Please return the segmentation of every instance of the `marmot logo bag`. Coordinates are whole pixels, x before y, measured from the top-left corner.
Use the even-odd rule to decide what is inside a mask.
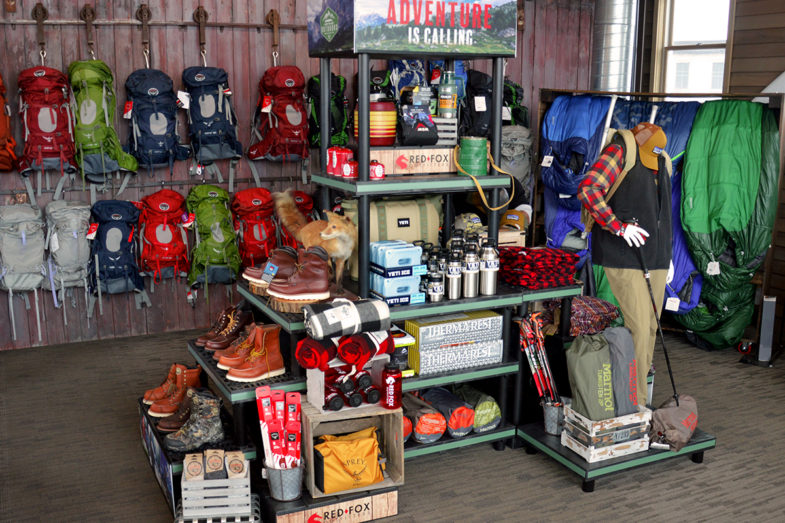
[[[16,166],[16,156],[14,150],[16,143],[12,135],[10,117],[11,113],[6,98],[6,89],[3,82],[2,76],[0,76],[0,171],[8,171],[13,170]]]
[[[177,192],[166,188],[142,198],[142,209],[139,221],[139,238],[141,255],[140,267],[143,272],[152,277],[153,284],[165,278],[179,278],[187,275],[189,267],[187,234],[183,225],[183,215],[185,211],[185,198]]]
[[[53,199],[59,199],[66,179],[66,175],[72,176],[77,172],[73,128],[74,123],[71,108],[72,103],[68,79],[64,73],[52,68],[40,66],[23,70],[18,76],[19,100],[19,113],[23,128],[24,140],[24,147],[18,167],[30,195],[30,201],[34,202],[32,186],[28,177],[34,172],[38,172],[38,187],[40,192],[41,174],[51,169],[59,172],[61,176]]]
[[[259,84],[259,100],[252,130],[259,141],[249,148],[248,157],[252,160],[266,159],[273,161],[298,161],[308,157],[308,119],[305,107],[304,91],[305,87],[305,78],[297,66],[273,66],[265,72]],[[271,103],[265,105],[265,100]]]
[[[348,130],[349,126],[349,120],[348,101],[345,95],[346,79],[342,76],[331,72],[331,94],[329,103],[330,125],[330,145],[346,145],[349,140]],[[308,134],[309,142],[312,147],[319,147],[321,138],[320,131],[319,112],[321,96],[321,77],[317,75],[308,79],[307,90],[309,107],[308,118]]]
[[[237,233],[239,251],[243,266],[247,267],[257,265],[266,260],[276,245],[276,227],[273,219],[274,209],[274,203],[268,190],[264,188],[250,188],[237,192],[232,199],[231,206],[234,222],[234,228]]]
[[[176,115],[177,105],[171,78],[160,70],[152,69],[140,69],[130,74],[125,84],[128,101],[131,111],[131,132],[125,150],[136,158],[140,167],[145,167],[152,173],[154,167],[168,166],[171,176],[175,160],[186,160],[190,154],[189,148],[181,143]]]

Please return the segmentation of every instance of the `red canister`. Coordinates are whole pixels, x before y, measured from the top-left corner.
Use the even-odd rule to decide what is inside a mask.
[[[380,180],[384,179],[385,175],[385,170],[384,165],[376,160],[371,160],[369,167],[369,178],[372,180]]]
[[[382,407],[393,410],[401,407],[402,393],[402,374],[399,368],[391,364],[387,364],[382,373],[382,384],[383,388],[382,399]]]
[[[350,160],[344,164],[343,169],[343,177],[345,178],[356,179],[358,176],[358,162],[354,160]]]
[[[327,149],[327,160],[326,173],[329,175],[341,175],[341,173],[337,171],[337,150],[340,148],[336,146],[333,146]]]
[[[335,176],[342,176],[346,177],[345,167],[349,161],[353,159],[353,153],[351,149],[343,147],[336,147],[336,157]]]

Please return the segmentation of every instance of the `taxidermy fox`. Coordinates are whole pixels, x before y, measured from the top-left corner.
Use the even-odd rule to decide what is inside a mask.
[[[276,214],[281,222],[286,228],[306,249],[315,246],[323,247],[335,264],[335,276],[339,289],[342,289],[342,280],[345,263],[351,255],[357,242],[357,229],[351,219],[326,210],[327,220],[318,220],[308,223],[305,217],[297,207],[290,191],[282,193],[273,193]]]

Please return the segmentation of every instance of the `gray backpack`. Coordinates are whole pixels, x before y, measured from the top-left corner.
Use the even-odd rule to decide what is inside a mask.
[[[90,245],[86,237],[89,227],[91,208],[89,204],[77,201],[56,200],[48,203],[45,210],[47,227],[46,246],[49,252],[46,267],[47,274],[43,284],[44,288],[52,291],[54,305],[56,309],[62,304],[64,324],[68,325],[64,298],[67,293],[71,298],[72,306],[76,307],[75,299],[72,289],[76,287],[84,288],[85,296],[87,301],[87,269],[90,259]]]
[[[41,342],[40,315],[37,289],[41,288],[45,276],[44,263],[44,225],[39,208],[25,204],[4,206],[0,207],[0,289],[8,291],[9,311],[13,340],[17,339],[14,319],[13,300],[14,293],[21,293],[25,300],[26,308],[30,308],[27,292],[33,291],[35,296],[36,316],[38,331],[38,340]]]
[[[501,169],[510,173],[519,181],[524,191],[524,198],[527,203],[531,203],[534,181],[531,170],[531,158],[532,140],[531,131],[527,128],[519,125],[503,126],[502,134],[501,158],[498,163]]]

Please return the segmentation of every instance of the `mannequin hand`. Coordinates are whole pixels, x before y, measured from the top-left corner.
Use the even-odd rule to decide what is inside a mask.
[[[621,236],[627,243],[631,247],[640,247],[644,245],[649,235],[649,233],[634,223],[623,223],[618,235]]]

